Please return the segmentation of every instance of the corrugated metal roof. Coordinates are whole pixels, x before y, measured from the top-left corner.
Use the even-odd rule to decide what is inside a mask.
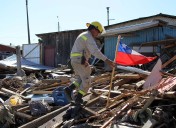
[[[47,70],[55,68],[53,67],[51,67],[38,64],[32,62],[25,59],[26,58],[21,58],[21,67],[25,69],[34,70]],[[16,68],[17,67],[17,63],[16,56],[15,54],[3,60],[0,60],[0,67],[7,68],[7,67],[11,67]]]
[[[132,25],[118,28],[106,30],[106,33],[101,35],[102,36],[107,36],[119,34],[132,32],[145,29],[157,26],[160,24],[160,21],[151,21],[153,22],[149,22],[138,24]]]
[[[115,24],[109,25],[110,26],[105,26],[106,29],[111,29],[115,27],[120,27],[127,26],[135,24],[138,24],[146,22],[150,22],[154,20],[158,20],[158,19],[163,21],[168,22],[168,25],[176,25],[176,16],[165,14],[160,13],[155,15],[145,17],[141,17],[139,18],[126,21]]]

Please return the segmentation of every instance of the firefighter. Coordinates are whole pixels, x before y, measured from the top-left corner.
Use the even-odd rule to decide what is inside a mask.
[[[70,56],[71,62],[72,67],[75,73],[75,76],[76,80],[70,85],[64,88],[64,91],[68,100],[71,101],[73,100],[71,94],[72,96],[72,92],[76,87],[77,89],[77,94],[75,95],[74,102],[76,104],[81,104],[83,103],[83,99],[82,98],[87,92],[90,86],[91,82],[91,68],[88,62],[88,61],[91,56],[92,55],[99,59],[103,60],[106,63],[111,67],[115,67],[115,63],[109,59],[104,55],[102,53],[98,48],[96,44],[95,38],[101,34],[105,32],[105,30],[101,23],[94,21],[95,22],[85,24],[88,26],[87,31],[84,32],[79,35],[76,39],[72,48]]]

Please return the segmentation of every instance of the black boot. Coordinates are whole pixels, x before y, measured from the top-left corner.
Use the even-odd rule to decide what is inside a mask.
[[[72,97],[71,96],[72,92],[75,88],[75,86],[76,85],[73,84],[69,85],[69,86],[64,88],[64,92],[69,102],[72,101]]]
[[[76,105],[80,105],[83,104],[83,98],[82,100],[83,95],[78,92],[75,96],[75,103]]]

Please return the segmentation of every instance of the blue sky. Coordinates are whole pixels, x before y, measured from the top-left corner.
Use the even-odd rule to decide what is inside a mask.
[[[115,20],[110,20],[110,24],[114,24],[130,20],[162,13],[170,15],[176,15],[175,7],[176,1],[174,0],[87,0],[89,1],[81,0],[28,0],[28,11],[29,17],[30,35],[31,43],[37,43],[38,39],[35,34],[54,32],[58,31],[58,20],[60,24],[60,30],[62,31],[69,30],[82,29],[86,28],[85,24],[88,22],[94,21],[96,20],[100,22],[105,26],[107,25],[107,11],[106,7],[110,7],[109,11],[109,15],[110,19],[114,19]],[[10,43],[15,46],[18,45],[27,44],[28,42],[27,30],[26,7],[26,0],[1,0],[0,5],[0,44],[4,44],[9,45]]]

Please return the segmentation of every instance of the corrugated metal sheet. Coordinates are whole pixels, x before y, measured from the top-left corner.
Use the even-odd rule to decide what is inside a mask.
[[[133,32],[139,30],[145,29],[157,26],[159,25],[160,21],[151,21],[153,22],[149,22],[138,24],[133,25],[122,27],[120,27],[113,29],[106,30],[106,33],[105,33],[100,36],[108,36],[116,34],[119,34]]]
[[[116,37],[106,37],[105,40],[104,53],[109,59],[114,60],[116,47],[117,39]]]
[[[55,68],[53,67],[46,66],[39,64],[37,64],[25,59],[26,58],[21,57],[21,67],[22,69],[35,70],[47,70]],[[12,68],[17,68],[17,62],[16,58],[17,58],[15,54],[3,60],[0,60],[0,67],[6,69],[4,68],[14,67]]]
[[[158,19],[168,23],[168,25],[171,25],[176,26],[176,16],[174,16],[163,14],[157,14],[157,15],[146,17],[142,17],[140,18],[127,21],[116,24],[114,24],[106,27],[109,29],[117,28],[126,26],[130,26],[131,25],[144,23],[153,21],[158,20]]]
[[[24,57],[28,60],[37,64],[40,64],[40,44],[36,43],[37,44],[23,44],[23,57]]]

